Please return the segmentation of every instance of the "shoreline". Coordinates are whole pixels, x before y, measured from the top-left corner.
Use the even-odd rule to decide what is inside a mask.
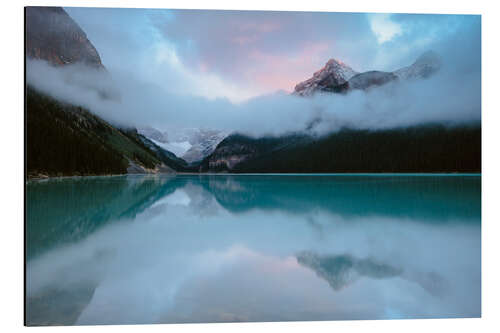
[[[412,172],[381,172],[375,173],[365,172],[353,173],[347,172],[341,173],[337,172],[329,173],[208,173],[186,172],[177,172],[173,173],[130,173],[122,174],[94,175],[55,176],[37,177],[25,177],[25,183],[34,182],[39,182],[52,180],[75,179],[90,178],[113,177],[144,176],[192,176],[196,175],[201,176],[423,176],[421,177],[430,176],[482,176],[482,172]]]

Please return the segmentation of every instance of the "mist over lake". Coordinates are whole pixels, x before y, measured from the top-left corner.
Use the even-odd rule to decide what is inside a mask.
[[[130,176],[69,178],[29,182],[27,186],[27,325],[113,324],[306,320],[477,317],[481,316],[481,176],[472,175],[128,175]]]

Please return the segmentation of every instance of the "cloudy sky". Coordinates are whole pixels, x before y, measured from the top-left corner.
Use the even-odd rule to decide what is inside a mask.
[[[377,69],[391,71],[412,63],[418,55],[429,49],[433,49],[441,53],[449,40],[465,34],[475,33],[480,44],[480,17],[468,15],[432,15],[296,12],[190,10],[75,8],[64,8],[84,30],[101,55],[103,63],[108,69],[132,71],[140,75],[142,79],[167,87],[172,93],[191,94],[210,98],[225,97],[235,102],[279,90],[292,91],[295,84],[308,78],[331,58],[339,59],[358,71]]]
[[[64,8],[86,33],[98,51],[110,75],[77,65],[53,67],[42,61],[27,62],[26,78],[31,85],[61,100],[85,107],[116,125],[138,127],[150,126],[166,131],[189,127],[208,128],[259,136],[309,130],[311,122],[316,124],[314,130],[321,134],[329,133],[343,127],[374,129],[408,126],[424,123],[460,123],[481,120],[481,16],[462,15],[370,14],[356,13],[169,10],[82,8]],[[297,83],[309,78],[331,58],[343,61],[359,72],[370,70],[392,71],[411,64],[421,53],[432,49],[442,57],[443,65],[440,71],[429,79],[388,84],[370,91],[354,91],[346,95],[332,94],[317,94],[309,99],[288,94]],[[95,91],[116,92],[117,100],[102,100]]]

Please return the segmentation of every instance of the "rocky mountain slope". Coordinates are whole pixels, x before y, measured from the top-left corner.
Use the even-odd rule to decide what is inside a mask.
[[[25,11],[26,33],[26,55],[28,58],[39,59],[48,61],[54,65],[63,65],[81,62],[93,67],[100,68],[104,68],[99,55],[96,49],[88,39],[85,33],[67,13],[61,7],[26,7]]]
[[[330,59],[323,68],[313,74],[313,77],[296,85],[293,93],[300,96],[311,96],[317,91],[334,91],[336,87],[345,83],[352,77],[358,73],[352,69],[352,68],[340,61],[335,59]]]
[[[282,151],[292,150],[293,149],[311,142],[312,138],[306,135],[300,135],[292,134],[279,137],[272,137],[254,138],[239,134],[235,134],[229,136],[220,143],[212,154],[203,160],[200,166],[200,171],[230,171],[239,170],[240,166],[250,161],[257,160],[264,156],[272,156]]]

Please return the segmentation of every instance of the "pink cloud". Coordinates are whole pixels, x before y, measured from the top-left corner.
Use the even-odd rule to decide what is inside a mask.
[[[303,48],[296,54],[288,56],[275,55],[270,53],[265,53],[259,50],[253,50],[249,55],[249,59],[258,67],[250,68],[245,72],[246,78],[252,80],[259,86],[264,87],[270,90],[282,90],[291,91],[297,83],[311,76],[316,71],[325,64],[329,57],[329,52],[333,46],[325,42],[317,42],[304,44]]]
[[[256,35],[240,35],[232,38],[232,40],[233,42],[242,46],[250,44],[258,40],[259,37]]]
[[[187,67],[210,72],[219,76],[224,80],[261,93],[279,90],[292,90],[297,83],[306,79],[323,66],[329,58],[336,57],[348,62],[345,56],[349,48],[357,48],[355,41],[360,40],[363,31],[369,29],[364,16],[353,14],[329,14],[298,12],[207,11],[181,11],[174,11],[175,19],[164,23],[160,28],[167,39],[175,43],[181,60]]]

